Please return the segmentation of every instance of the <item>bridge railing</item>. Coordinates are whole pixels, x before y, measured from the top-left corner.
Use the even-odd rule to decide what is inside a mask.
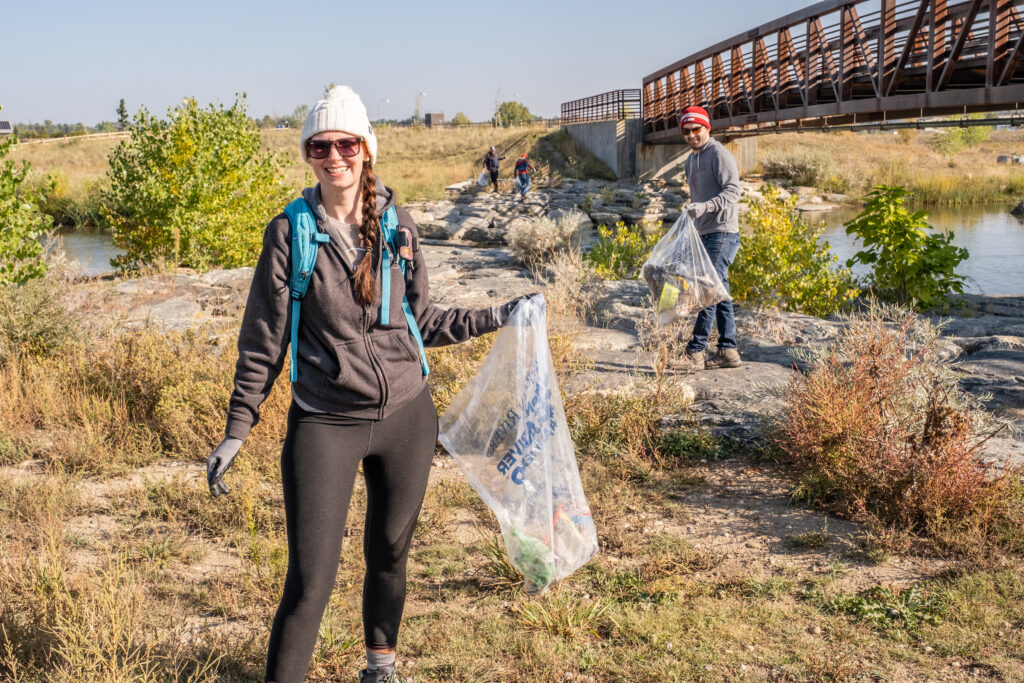
[[[589,97],[567,102],[561,105],[561,122],[565,124],[637,118],[641,117],[641,89],[626,89],[612,91]]]
[[[645,77],[643,84],[643,139],[653,142],[677,140],[680,111],[693,103],[708,108],[714,128],[737,134],[753,129],[794,128],[803,124],[834,125],[902,118],[1006,109],[1024,101],[1024,0],[825,0],[703,50]]]

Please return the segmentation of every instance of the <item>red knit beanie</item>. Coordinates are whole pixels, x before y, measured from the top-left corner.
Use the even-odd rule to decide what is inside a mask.
[[[683,111],[680,123],[681,128],[687,124],[698,124],[710,129],[710,118],[708,112],[703,107],[697,106],[688,106]]]

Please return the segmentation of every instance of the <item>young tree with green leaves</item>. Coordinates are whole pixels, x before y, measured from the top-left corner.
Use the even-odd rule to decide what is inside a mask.
[[[928,233],[932,228],[927,221],[928,214],[923,211],[911,212],[903,205],[908,192],[903,187],[878,185],[867,195],[865,207],[858,216],[846,224],[846,233],[860,240],[865,248],[847,261],[848,267],[858,263],[869,265],[874,269],[868,283],[879,298],[905,304],[915,303],[922,308],[948,305],[952,294],[962,294],[965,278],[954,270],[969,255],[967,250],[952,245],[953,233]]]
[[[109,188],[101,194],[101,210],[111,227],[115,243],[126,252],[111,262],[121,270],[135,270],[146,264],[190,267],[201,270],[217,267],[230,268],[254,264],[261,250],[263,229],[269,219],[281,210],[294,191],[285,182],[281,172],[285,162],[282,155],[261,152],[258,128],[245,114],[243,93],[229,109],[222,105],[202,107],[191,97],[169,111],[166,121],[156,118],[142,108],[135,116],[130,138],[120,143],[109,155]]]
[[[500,104],[495,114],[495,121],[497,125],[507,127],[513,125],[519,125],[531,123],[534,119],[534,117],[525,105],[514,101],[507,101]]]
[[[749,230],[743,232],[743,244],[729,272],[730,290],[734,299],[759,307],[774,307],[819,316],[833,314],[859,294],[848,269],[835,267],[838,258],[831,250],[829,244],[817,241],[824,229],[812,227],[795,212],[795,198],[784,200],[775,186],[766,183],[762,188],[763,199],[753,201],[743,219]]]
[[[52,218],[38,209],[40,203],[52,186],[51,182],[33,192],[22,186],[32,167],[25,161],[19,167],[5,156],[17,145],[17,135],[10,135],[0,141],[0,285],[22,284],[34,278],[42,277],[48,268],[43,258],[44,247],[39,239],[54,226]]]

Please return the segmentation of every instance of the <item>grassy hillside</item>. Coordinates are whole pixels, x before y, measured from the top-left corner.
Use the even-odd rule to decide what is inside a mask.
[[[612,177],[610,169],[559,131],[541,127],[495,128],[481,127],[446,129],[384,127],[378,130],[379,175],[398,192],[400,200],[439,199],[445,197],[444,186],[477,177],[488,146],[494,145],[505,158],[501,174],[510,179],[515,158],[524,152],[530,156],[541,177]],[[106,181],[107,155],[119,141],[71,139],[66,141],[22,145],[10,155],[13,160],[27,160],[33,165],[33,182],[42,182],[47,175],[56,180],[56,187],[45,209],[65,225],[95,224],[98,220],[97,193]],[[299,130],[261,130],[263,145],[268,150],[281,153],[286,161],[285,178],[297,191],[315,181],[309,167],[301,158],[298,145]]]

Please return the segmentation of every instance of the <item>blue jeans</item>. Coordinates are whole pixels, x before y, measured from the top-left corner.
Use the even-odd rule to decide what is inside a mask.
[[[717,323],[719,335],[718,349],[736,348],[736,327],[732,301],[728,300],[704,309],[698,314],[691,339],[687,346],[687,353],[698,353],[706,349],[713,322]],[[702,243],[716,271],[727,291],[729,291],[728,268],[736,257],[740,244],[740,237],[738,233],[715,232],[701,236]]]
[[[518,177],[521,184],[520,191],[524,198],[531,185],[531,182],[529,174],[520,174]]]

